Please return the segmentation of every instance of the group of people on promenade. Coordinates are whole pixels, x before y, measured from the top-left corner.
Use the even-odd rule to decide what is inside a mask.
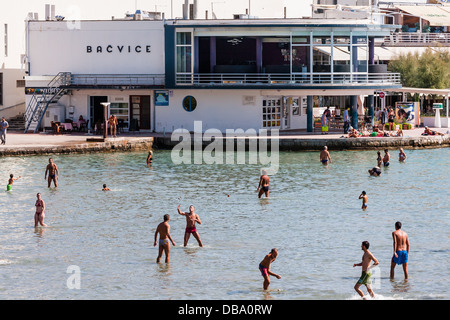
[[[404,273],[405,279],[408,279],[407,265],[409,250],[409,242],[408,235],[401,229],[402,225],[398,220],[395,224],[395,231],[392,233],[394,254],[391,260],[390,277],[394,278],[394,270],[396,265],[402,265]],[[371,286],[371,269],[380,263],[369,250],[370,245],[368,241],[362,241],[361,248],[364,252],[361,263],[355,263],[352,267],[361,266],[362,270],[361,276],[353,288],[362,298],[366,298],[360,288],[364,284],[370,296],[374,297],[374,293]],[[162,222],[158,224],[154,236],[154,246],[159,245],[158,255],[155,262],[160,263],[163,254],[165,254],[165,262],[169,264],[171,245],[176,245],[170,233],[170,214],[164,214]],[[184,234],[184,247],[186,247],[191,235],[197,240],[199,246],[204,247],[195,224],[202,223],[192,204],[188,211],[184,212],[180,210],[181,204],[177,208],[178,214],[184,216],[186,220],[186,226]],[[271,265],[276,259],[279,253],[277,248],[273,248],[263,259],[258,266],[263,279],[263,289],[268,290],[270,283],[270,275],[281,280],[281,276],[271,271]],[[34,219],[36,228],[40,225],[44,227],[48,226],[44,223],[45,213],[45,203],[39,192],[35,204],[36,209]],[[57,166],[50,157],[49,162],[46,167],[44,179],[48,180],[48,187],[50,188],[52,181],[56,189],[59,171]],[[264,194],[267,198],[269,195],[269,183],[270,179],[266,171],[262,170],[257,190],[259,199]],[[331,157],[326,145],[320,153],[320,160],[322,164],[326,165],[331,162]],[[389,166],[390,156],[388,150],[386,148],[384,157],[382,159],[379,150],[377,160],[379,166],[382,162],[384,166]],[[367,195],[364,190],[359,197],[363,201],[362,206],[363,211],[367,209]],[[8,182],[7,191],[11,191],[13,183],[21,177],[15,178],[12,173]],[[153,159],[153,153],[151,150],[147,157],[147,164],[150,165]],[[400,148],[399,161],[405,161],[406,155]],[[110,191],[104,183],[102,191]]]

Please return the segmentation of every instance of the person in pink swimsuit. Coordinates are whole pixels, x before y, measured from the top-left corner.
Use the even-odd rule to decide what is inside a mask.
[[[44,227],[47,226],[44,222],[45,214],[45,204],[41,197],[41,193],[37,193],[37,200],[35,204],[36,208],[36,212],[34,217],[35,223],[35,227],[38,227],[38,223],[39,224]]]

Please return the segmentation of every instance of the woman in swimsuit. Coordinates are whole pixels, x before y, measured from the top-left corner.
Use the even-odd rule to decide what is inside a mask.
[[[399,160],[400,162],[404,162],[405,161],[407,157],[402,148],[400,148],[399,153]]]
[[[391,109],[388,115],[389,131],[391,131],[392,130],[394,126],[394,122],[395,114],[393,110],[394,109]]]
[[[48,226],[44,223],[45,211],[45,204],[41,197],[41,193],[37,193],[37,200],[35,204],[36,208],[35,219],[35,227],[38,227],[38,223],[40,223],[42,227]]]

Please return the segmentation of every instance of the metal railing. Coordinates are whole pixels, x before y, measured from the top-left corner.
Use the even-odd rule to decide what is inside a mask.
[[[416,45],[422,45],[426,44],[439,43],[445,45],[450,45],[450,33],[436,33],[404,32],[402,33],[395,33],[385,37],[383,43],[386,45],[399,45],[403,44]]]
[[[57,102],[61,96],[65,94],[65,87],[70,84],[70,72],[60,72],[49,82],[47,86],[42,93],[34,93],[31,98],[26,108],[24,116],[25,124],[25,134],[28,130],[32,130],[36,133],[38,130],[41,123],[42,119],[49,104],[53,102]]]
[[[76,86],[161,86],[165,84],[165,75],[159,74],[71,74],[71,85]]]
[[[370,85],[374,84],[395,85],[401,85],[401,80],[400,73],[328,73],[288,74],[284,73],[270,74],[242,74],[238,73],[212,74],[176,74],[176,85],[183,85],[208,86],[261,86],[286,85],[291,86],[332,85]]]

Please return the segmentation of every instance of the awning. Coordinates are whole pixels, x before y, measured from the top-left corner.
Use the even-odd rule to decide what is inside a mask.
[[[430,26],[450,26],[450,10],[443,7],[437,6],[396,6],[396,8],[407,13],[421,18],[430,22]]]
[[[426,50],[430,48],[434,51],[448,51],[450,54],[450,47],[441,47],[437,48],[429,47],[386,47],[383,46],[379,47],[375,47],[374,52],[374,57],[375,61],[389,61],[395,59],[401,55],[406,55],[409,53],[413,54],[418,53],[419,55],[423,54]]]

